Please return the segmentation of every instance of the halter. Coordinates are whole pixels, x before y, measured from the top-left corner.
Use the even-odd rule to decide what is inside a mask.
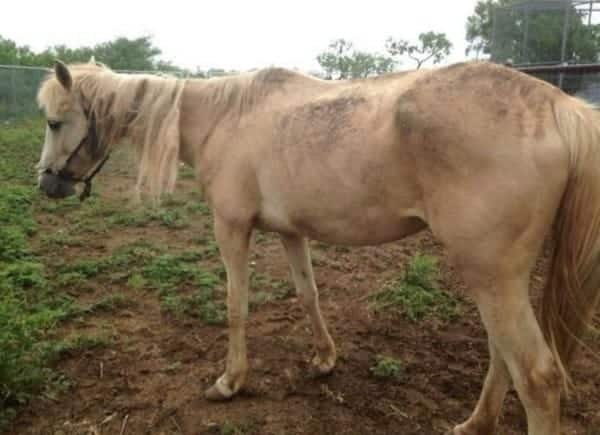
[[[67,159],[63,168],[58,171],[57,175],[62,179],[75,182],[83,182],[85,186],[79,197],[82,202],[91,195],[92,180],[102,168],[110,156],[110,152],[106,153],[104,157],[95,165],[89,175],[82,178],[78,178],[74,177],[72,172],[68,168],[70,162],[78,153],[85,144],[89,142],[91,146],[91,155],[95,154],[99,149],[99,141],[96,129],[96,124],[95,117],[93,113],[90,115],[86,109],[84,112],[89,126],[87,135],[84,137]]]

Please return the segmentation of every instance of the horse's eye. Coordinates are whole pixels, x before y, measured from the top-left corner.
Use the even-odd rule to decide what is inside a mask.
[[[59,121],[52,120],[48,120],[47,123],[50,129],[54,131],[58,130],[61,126],[63,124]]]

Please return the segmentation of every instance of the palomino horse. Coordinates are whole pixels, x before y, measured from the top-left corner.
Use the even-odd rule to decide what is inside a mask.
[[[597,260],[600,247],[600,118],[591,108],[546,83],[507,68],[487,63],[466,63],[436,70],[389,75],[372,79],[336,82],[324,81],[281,69],[268,69],[234,77],[204,80],[182,80],[141,75],[121,75],[94,63],[67,67],[59,62],[38,93],[49,123],[40,164],[40,187],[50,196],[61,197],[74,193],[73,184],[91,179],[111,150],[126,138],[137,146],[140,158],[138,186],[155,197],[173,188],[179,159],[195,168],[214,213],[214,229],[228,277],[229,346],[225,372],[206,393],[209,399],[228,399],[241,389],[247,374],[245,326],[248,310],[248,249],[253,227],[280,233],[295,284],[310,317],[316,346],[315,365],[323,374],[333,370],[337,352],[320,311],[307,238],[348,245],[378,244],[398,240],[428,226],[447,248],[454,265],[461,272],[478,307],[489,338],[490,366],[479,401],[469,420],[455,427],[453,434],[493,434],[511,380],[525,408],[530,435],[559,435],[560,391],[568,385],[567,368],[599,298],[600,276]],[[543,295],[540,327],[528,296],[529,276],[545,238],[550,233],[555,243],[551,274]]]

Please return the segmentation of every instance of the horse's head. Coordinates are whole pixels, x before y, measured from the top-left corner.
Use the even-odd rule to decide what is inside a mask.
[[[45,113],[47,121],[45,140],[38,168],[40,173],[39,184],[42,191],[51,198],[62,198],[75,194],[75,184],[79,182],[88,182],[89,175],[103,158],[98,151],[99,146],[93,114],[85,107],[82,95],[76,88],[72,74],[68,67],[57,60],[54,69],[54,73],[42,84],[38,96],[38,100]]]

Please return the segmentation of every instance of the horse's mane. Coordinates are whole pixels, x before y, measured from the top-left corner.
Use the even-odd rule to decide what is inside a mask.
[[[93,115],[101,144],[110,148],[126,137],[137,147],[140,158],[137,189],[149,192],[151,197],[157,198],[164,192],[170,192],[174,189],[177,173],[180,142],[179,121],[181,97],[184,82],[174,77],[162,77],[144,74],[119,74],[101,65],[91,63],[68,66],[73,80],[72,93],[80,98],[81,103],[89,116]],[[46,107],[64,101],[64,90],[52,73],[42,84],[38,96],[39,105]]]
[[[292,87],[296,85],[306,88],[310,86],[327,85],[322,80],[293,71],[282,68],[271,67],[250,72],[242,73],[237,75],[214,78],[204,80],[203,103],[209,105],[217,111],[224,110],[239,117],[254,109],[270,95],[279,91],[283,91],[284,87]]]
[[[170,192],[174,189],[177,174],[180,142],[180,109],[184,81],[176,78],[146,74],[127,74],[117,73],[102,65],[92,63],[69,65],[72,81],[72,93],[81,103],[89,115],[93,114],[101,144],[106,147],[112,147],[127,137],[136,146],[140,156],[137,191],[145,191],[155,200],[164,192]],[[212,108],[217,118],[226,113],[239,118],[265,101],[272,94],[283,91],[284,87],[300,86],[304,88],[325,85],[321,80],[281,68],[267,68],[233,76],[203,80],[204,87],[198,102]],[[65,104],[65,91],[52,72],[41,85],[38,96],[40,106],[62,112],[61,105]]]

